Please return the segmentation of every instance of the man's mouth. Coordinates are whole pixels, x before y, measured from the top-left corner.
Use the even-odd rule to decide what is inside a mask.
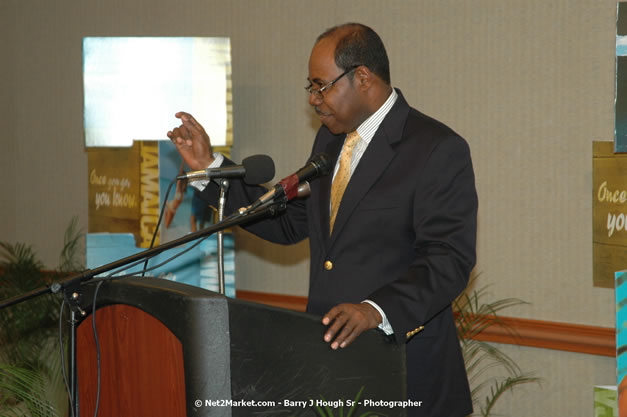
[[[320,116],[327,116],[325,117],[332,116],[330,115],[332,114],[323,112],[317,107],[315,107],[315,112]]]

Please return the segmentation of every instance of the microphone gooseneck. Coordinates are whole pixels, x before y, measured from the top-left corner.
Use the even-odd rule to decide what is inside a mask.
[[[178,180],[208,180],[216,178],[242,178],[244,182],[250,185],[255,185],[264,183],[273,180],[275,173],[275,166],[273,161],[268,155],[253,155],[244,159],[241,165],[229,165],[221,167],[189,172],[177,177]]]

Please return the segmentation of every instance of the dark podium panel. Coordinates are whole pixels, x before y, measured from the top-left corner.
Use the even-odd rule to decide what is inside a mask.
[[[348,348],[332,351],[322,339],[325,329],[319,317],[229,298],[195,287],[160,279],[135,278],[119,281],[104,282],[98,292],[96,303],[96,321],[101,353],[101,380],[99,416],[297,416],[346,415],[360,390],[361,395],[353,416],[357,417],[369,411],[369,415],[406,416],[402,407],[389,408],[389,402],[405,400],[406,382],[404,348],[391,342],[379,331],[365,332]],[[92,415],[96,402],[96,351],[90,314],[78,326],[77,357],[79,396],[81,415]],[[95,284],[86,285],[82,301],[83,310],[91,312]]]

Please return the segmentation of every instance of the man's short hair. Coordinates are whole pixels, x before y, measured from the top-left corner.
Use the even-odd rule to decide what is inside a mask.
[[[391,83],[390,79],[389,62],[385,48],[381,39],[375,31],[368,26],[358,23],[346,23],[328,29],[317,38],[316,43],[325,38],[330,37],[339,33],[339,37],[335,51],[335,64],[340,68],[346,71],[357,65],[362,65],[366,67],[389,85]],[[353,73],[347,75],[352,79]]]

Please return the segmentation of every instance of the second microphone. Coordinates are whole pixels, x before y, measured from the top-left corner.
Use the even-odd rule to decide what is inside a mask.
[[[263,184],[272,180],[275,174],[275,166],[273,161],[268,155],[253,155],[244,159],[241,165],[232,165],[215,168],[208,168],[204,170],[192,171],[184,174],[177,177],[177,180],[208,180],[216,178],[242,178],[245,183],[251,185]]]

